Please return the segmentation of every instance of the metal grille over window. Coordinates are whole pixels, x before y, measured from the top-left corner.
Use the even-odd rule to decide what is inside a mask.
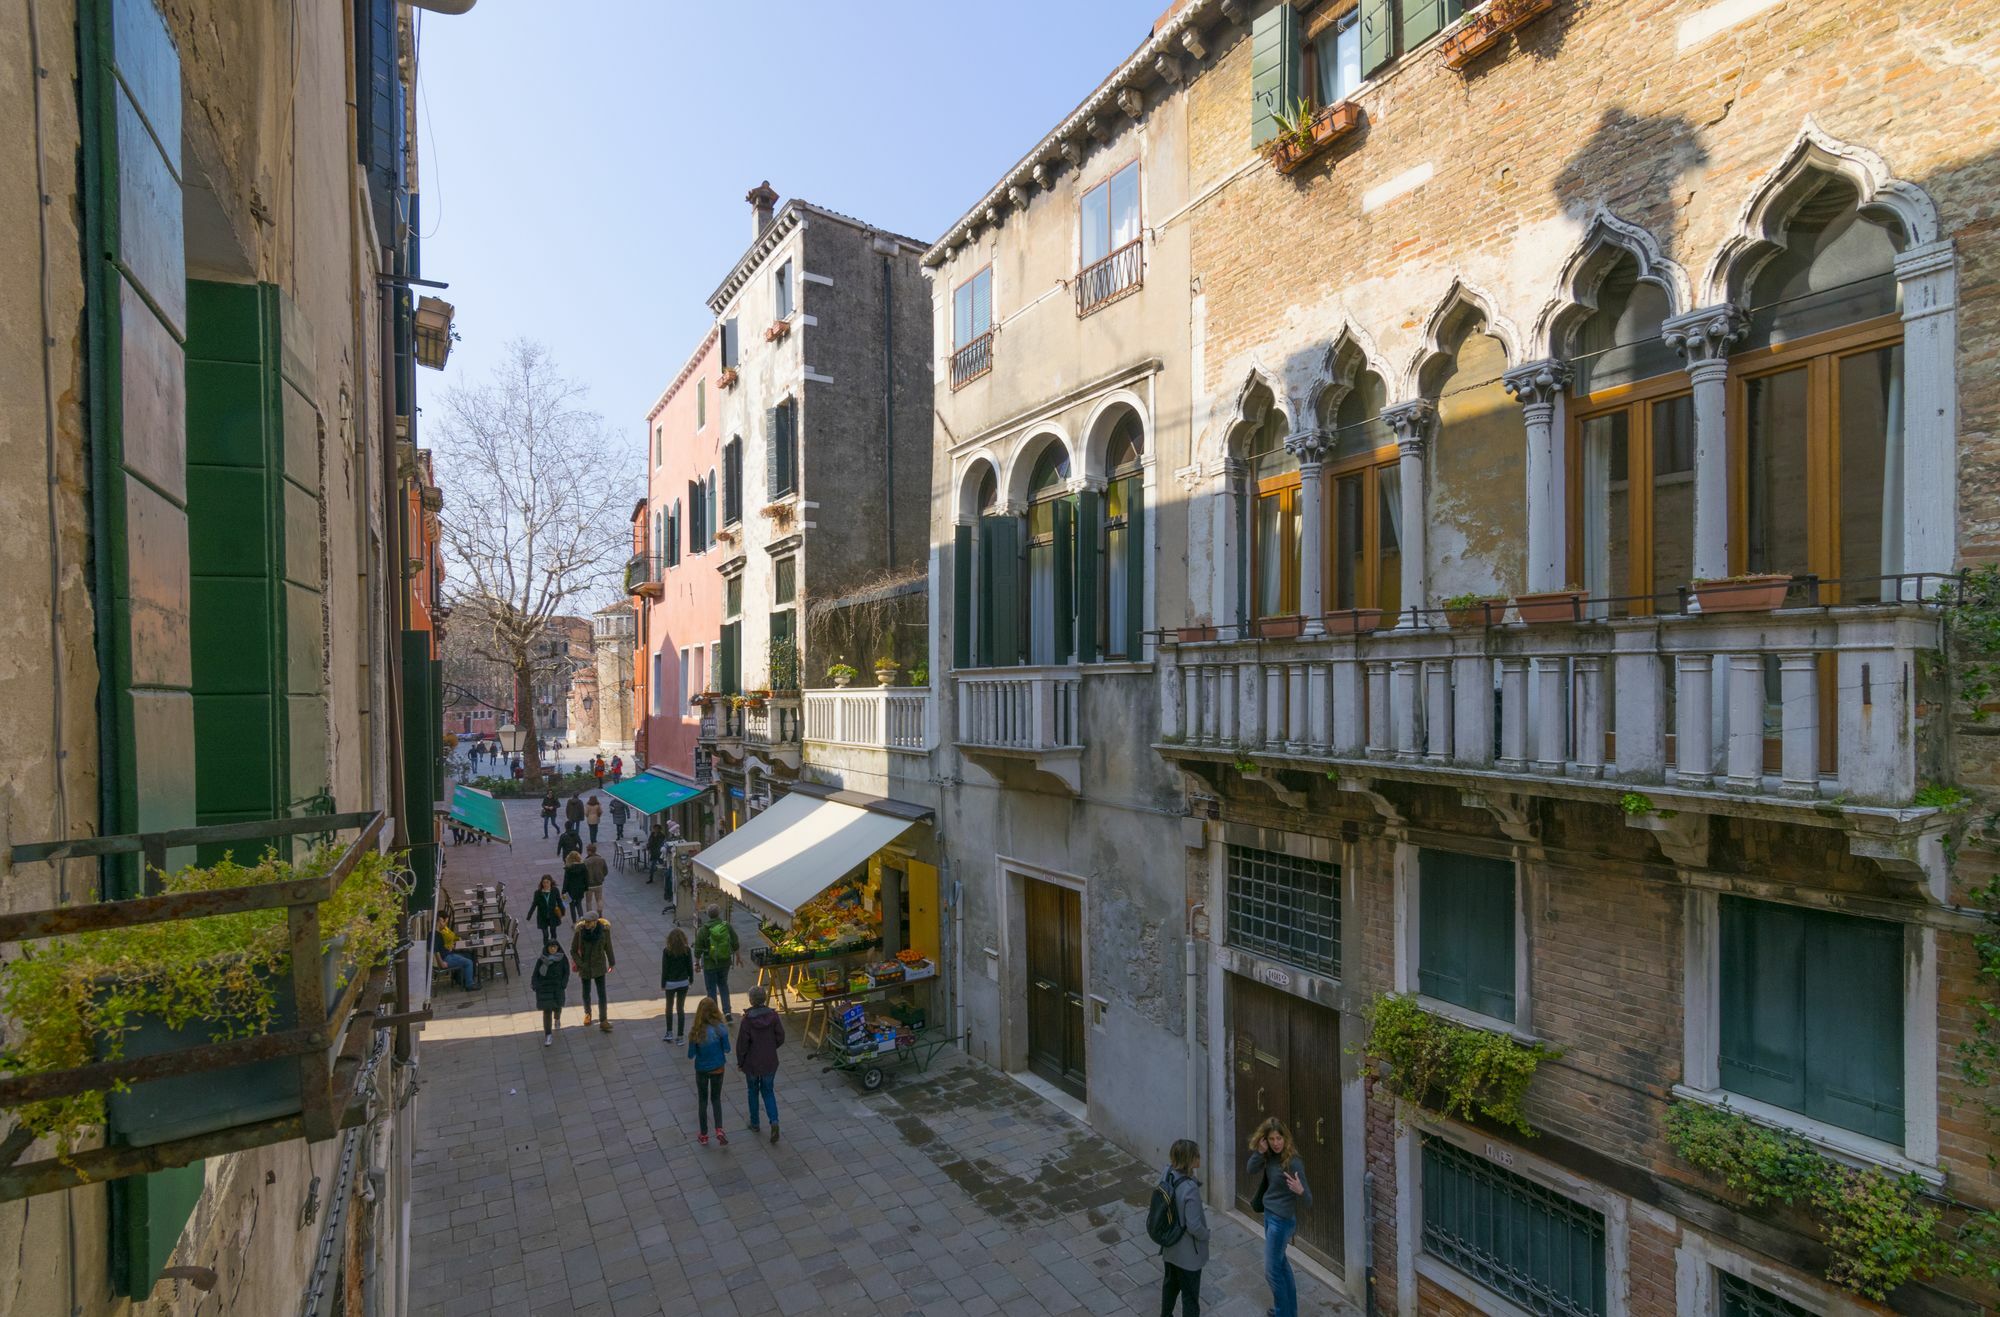
[[[1227,932],[1229,944],[1334,977],[1340,974],[1341,913],[1339,871],[1335,865],[1247,847],[1231,846],[1228,850],[1228,909]]]
[[[1426,1135],[1422,1143],[1423,1248],[1429,1254],[1529,1312],[1564,1317],[1595,1317],[1606,1312],[1605,1236],[1603,1215],[1441,1139]]]
[[[1731,1273],[1717,1271],[1721,1317],[1817,1317],[1811,1310],[1785,1300]]]

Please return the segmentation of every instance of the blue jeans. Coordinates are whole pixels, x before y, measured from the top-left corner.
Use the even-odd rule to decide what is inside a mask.
[[[553,815],[543,815],[542,820],[544,828],[543,836],[546,840],[551,836],[555,826],[555,819]]]
[[[1296,1219],[1268,1213],[1264,1215],[1265,1233],[1265,1276],[1272,1293],[1274,1317],[1297,1317],[1297,1296],[1294,1272],[1286,1251],[1297,1229]]]
[[[448,970],[456,976],[463,987],[469,990],[475,986],[476,978],[476,967],[474,961],[463,954],[453,952],[444,954],[444,960]]]
[[[587,823],[588,839],[589,843],[597,843],[599,834],[599,823]]]
[[[719,967],[704,964],[703,972],[706,995],[717,999],[727,1016],[731,1011],[731,1003],[729,987],[729,964],[725,962]]]
[[[749,1129],[758,1129],[758,1100],[760,1093],[771,1125],[775,1127],[779,1122],[775,1090],[775,1074],[760,1076],[746,1074],[747,1093],[746,1104],[749,1114]]]

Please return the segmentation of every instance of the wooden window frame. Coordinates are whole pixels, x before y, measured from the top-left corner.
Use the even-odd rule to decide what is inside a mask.
[[[993,267],[990,261],[971,272],[953,288],[952,314],[953,324],[953,341],[952,346],[954,353],[993,332],[993,318],[991,272]],[[988,302],[989,318],[985,329],[962,342],[957,339],[956,307],[958,294],[983,275],[988,278]]]
[[[1566,417],[1567,513],[1566,576],[1571,581],[1581,582],[1584,556],[1582,439],[1586,422],[1622,412],[1627,413],[1628,578],[1617,593],[1626,597],[1626,612],[1632,616],[1649,616],[1655,613],[1653,469],[1652,408],[1655,403],[1693,394],[1691,382],[1685,372],[1677,371],[1571,398]],[[1650,474],[1643,482],[1633,480],[1630,473],[1642,470]]]
[[[1747,387],[1750,381],[1804,367],[1807,371],[1807,561],[1803,569],[1829,582],[1840,576],[1840,484],[1838,364],[1844,358],[1903,344],[1905,336],[1901,314],[1892,313],[1783,343],[1745,350],[1729,358],[1730,568],[1733,575],[1747,570],[1748,500],[1748,424]],[[1842,587],[1822,584],[1818,599],[1823,604],[1841,603]]]
[[[1267,613],[1262,610],[1260,568],[1264,550],[1258,530],[1262,521],[1260,510],[1262,500],[1268,496],[1290,495],[1290,506],[1281,505],[1280,526],[1287,539],[1293,534],[1291,528],[1299,519],[1299,504],[1302,494],[1302,476],[1296,470],[1280,475],[1258,479],[1252,490],[1250,526],[1251,557],[1249,614],[1254,622],[1300,616],[1303,603],[1301,597],[1303,544],[1290,543],[1285,546],[1285,563],[1279,585],[1280,611]],[[1293,598],[1296,606],[1290,611],[1282,610],[1282,599]]]
[[[1322,613],[1337,611],[1337,605],[1330,603],[1336,592],[1338,553],[1338,511],[1333,492],[1336,481],[1359,473],[1363,476],[1362,498],[1361,557],[1354,608],[1376,608],[1380,599],[1380,473],[1386,468],[1399,467],[1400,449],[1392,442],[1365,453],[1352,454],[1336,463],[1327,463],[1321,471],[1323,524],[1322,531]]]
[[[1361,0],[1325,0],[1300,16],[1300,72],[1301,90],[1316,111],[1340,102],[1323,103],[1319,97],[1319,53],[1317,47],[1321,37],[1339,27],[1343,21],[1351,17],[1358,30],[1361,19]],[[1353,90],[1357,91],[1370,80],[1364,71]]]

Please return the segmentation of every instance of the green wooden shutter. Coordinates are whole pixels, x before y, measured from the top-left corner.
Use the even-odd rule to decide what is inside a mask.
[[[1259,146],[1277,136],[1276,113],[1289,113],[1299,96],[1299,73],[1300,57],[1297,15],[1289,0],[1282,0],[1255,18],[1252,29],[1252,146]]]
[[[1903,929],[1898,924],[1812,911],[1807,930],[1805,1000],[1806,1115],[1900,1145],[1904,1137]]]
[[[1361,73],[1363,77],[1370,76],[1390,59],[1394,53],[1395,11],[1395,0],[1363,0],[1360,9]]]
[[[1463,10],[1460,0],[1403,0],[1402,49],[1408,52],[1458,18]]]
[[[986,593],[987,625],[984,632],[990,641],[987,662],[993,665],[1010,665],[1022,662],[1021,593],[1021,523],[1019,517],[1001,515],[982,518],[986,551],[983,555],[988,586]]]
[[[1724,1089],[1795,1110],[1803,1109],[1805,1093],[1804,1052],[1805,910],[1726,895],[1719,899],[1719,1075]]]
[[[1123,625],[1125,633],[1125,654],[1128,660],[1137,662],[1143,657],[1144,603],[1146,599],[1148,554],[1146,550],[1145,515],[1142,477],[1127,477],[1125,493],[1126,509],[1126,616],[1122,619],[1111,619],[1110,626]]]
[[[1075,576],[1076,656],[1079,663],[1095,663],[1099,657],[1100,578],[1102,567],[1100,549],[1102,495],[1098,491],[1087,489],[1078,492],[1075,519]]]
[[[722,626],[718,644],[720,670],[718,688],[722,694],[740,694],[741,690],[738,674],[739,664],[739,633],[740,623],[731,622]]]
[[[1515,1020],[1515,872],[1512,862],[1426,849],[1420,853],[1419,934],[1419,988],[1422,993],[1503,1020]]]
[[[779,446],[780,408],[774,407],[767,409],[765,414],[767,502],[775,502],[779,492]]]
[[[703,547],[700,541],[700,509],[701,501],[700,484],[696,481],[688,481],[687,486],[687,503],[688,513],[687,536],[687,552],[691,555],[699,553]]]
[[[718,511],[715,471],[711,471],[706,480],[706,501],[704,511],[704,532],[705,546],[713,546],[718,525],[717,515]]]
[[[953,633],[953,666],[959,670],[972,667],[972,648],[973,624],[972,601],[973,527],[961,523],[954,528],[953,567],[953,610],[951,622]]]
[[[1069,499],[1060,499],[1053,505],[1054,539],[1054,591],[1052,627],[1054,643],[1054,661],[1059,664],[1069,663],[1075,644],[1075,589],[1076,561],[1075,510]]]

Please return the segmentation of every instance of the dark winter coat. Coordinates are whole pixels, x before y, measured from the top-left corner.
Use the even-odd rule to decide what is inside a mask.
[[[558,841],[558,850],[560,855],[565,856],[574,853],[581,855],[583,848],[583,842],[575,826],[569,824],[560,835]]]
[[[563,893],[557,889],[542,890],[538,887],[531,900],[530,910],[532,921],[538,928],[552,928],[561,924],[564,917]]]
[[[544,817],[551,818],[555,817],[558,811],[559,802],[553,792],[548,792],[541,802],[541,812]]]
[[[565,865],[562,889],[564,895],[574,900],[580,900],[587,891],[590,885],[589,869],[581,862]]]
[[[578,924],[572,939],[570,954],[577,973],[587,980],[604,977],[615,965],[615,956],[612,949],[610,922],[599,918]]]
[[[693,973],[693,957],[691,952],[674,953],[663,948],[661,964],[661,984],[663,990],[674,987],[691,987]]]
[[[740,1025],[736,1051],[740,1070],[747,1075],[760,1077],[776,1073],[779,1063],[778,1051],[786,1038],[781,1014],[767,1006],[749,1008]]]
[[[565,808],[565,817],[571,824],[579,824],[583,822],[585,816],[583,803],[580,799],[573,797],[567,804]]]
[[[571,972],[568,960],[559,952],[553,955],[545,953],[536,961],[531,974],[531,984],[534,989],[537,1007],[541,1009],[559,1009],[563,1006]]]

